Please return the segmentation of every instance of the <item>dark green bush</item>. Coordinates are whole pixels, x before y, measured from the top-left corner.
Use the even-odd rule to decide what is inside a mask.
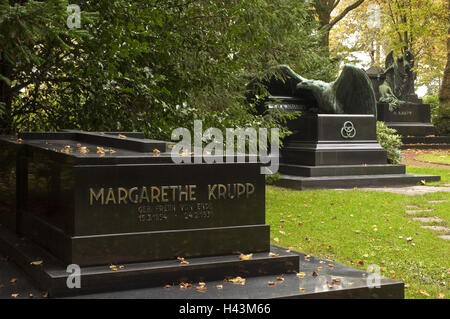
[[[439,100],[438,95],[428,95],[423,98],[423,103],[430,105],[431,117],[431,121],[435,128],[435,136],[443,136],[450,135],[450,106],[444,107],[439,105]]]
[[[402,158],[402,154],[400,148],[402,144],[401,137],[402,136],[398,135],[396,130],[388,127],[383,122],[379,121],[377,123],[377,140],[380,145],[387,151],[387,157],[388,163],[393,164],[398,164]]]

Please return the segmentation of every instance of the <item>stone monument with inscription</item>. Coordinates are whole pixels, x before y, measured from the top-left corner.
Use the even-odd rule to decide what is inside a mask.
[[[430,105],[422,103],[422,100],[415,94],[414,83],[417,74],[413,71],[414,65],[414,56],[407,50],[405,54],[401,54],[394,58],[393,50],[388,54],[386,58],[384,70],[376,67],[372,67],[366,71],[367,75],[371,79],[377,101],[378,120],[385,122],[387,126],[395,129],[405,138],[409,136],[426,136],[434,133],[434,128],[431,123],[430,110]]]
[[[279,170],[281,177],[275,184],[298,189],[323,188],[405,185],[414,185],[423,180],[429,181],[440,180],[439,176],[405,174],[405,166],[388,164],[386,152],[377,141],[376,132],[376,121],[377,111],[375,97],[371,82],[365,72],[353,66],[345,66],[338,79],[330,83],[306,79],[298,75],[287,66],[281,66],[267,81],[250,81],[248,100],[256,106],[261,114],[272,108],[281,108],[289,112],[297,112],[300,116],[293,120],[288,121],[287,126],[292,133],[283,141]],[[270,94],[264,96],[258,91],[262,86]]]
[[[380,289],[373,289],[367,282],[367,272],[336,264],[319,274],[313,274],[325,261],[270,244],[269,226],[265,221],[265,182],[260,163],[251,161],[249,154],[244,162],[214,162],[205,157],[176,164],[171,155],[171,143],[147,139],[140,133],[103,133],[72,131],[50,133],[22,133],[17,137],[0,137],[0,256],[9,256],[6,271],[17,266],[26,274],[19,277],[20,287],[15,287],[14,296],[27,296],[37,288],[49,297],[114,298],[177,298],[404,298],[403,283],[388,278],[380,280]],[[341,133],[349,137],[353,135],[352,127],[345,125]],[[7,293],[0,289],[0,298],[9,297]],[[5,269],[4,258],[0,258],[0,269]],[[336,289],[329,288],[329,283],[336,284]],[[30,278],[33,286],[25,286]]]

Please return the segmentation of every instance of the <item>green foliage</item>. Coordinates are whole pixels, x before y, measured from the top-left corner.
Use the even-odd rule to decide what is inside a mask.
[[[69,31],[65,25],[66,13],[59,10],[57,14],[45,13],[41,18],[38,14],[28,22],[25,16],[21,18],[25,25],[32,24],[40,19],[48,19],[44,24],[63,40],[64,46],[58,41],[45,41],[37,50],[35,42],[29,47],[40,62],[29,68],[14,67],[11,79],[16,87],[26,90],[13,98],[12,111],[17,130],[55,130],[63,128],[76,128],[86,130],[141,130],[153,138],[167,139],[175,127],[192,127],[194,118],[204,120],[204,127],[281,127],[282,135],[287,133],[281,124],[287,115],[271,112],[261,117],[248,106],[244,96],[245,87],[250,78],[263,76],[271,67],[283,63],[291,65],[295,70],[311,78],[326,80],[334,79],[337,64],[320,50],[319,38],[315,34],[317,23],[305,4],[294,0],[229,0],[215,1],[205,0],[139,1],[111,0],[89,1],[75,0],[70,3],[79,4],[83,14],[82,29]],[[28,1],[18,6],[22,11],[34,1]],[[67,2],[52,0],[62,6]]]
[[[396,130],[388,127],[383,122],[379,121],[377,123],[377,140],[380,145],[386,150],[388,163],[392,164],[396,164],[400,162],[402,158],[402,154],[400,148],[401,144],[402,146],[401,136],[396,134],[397,132]]]
[[[270,174],[265,175],[265,183],[268,185],[273,185],[276,181],[280,179],[280,173],[276,172],[278,173]]]
[[[448,107],[441,106],[437,108],[437,111],[433,121],[433,124],[435,128],[435,135],[440,136],[449,136],[450,134],[450,105],[446,106]]]
[[[450,135],[450,106],[446,108],[442,106],[439,106],[439,99],[437,94],[432,95],[428,95],[423,98],[423,104],[430,104],[431,117],[431,121],[435,128],[435,136],[443,136]]]

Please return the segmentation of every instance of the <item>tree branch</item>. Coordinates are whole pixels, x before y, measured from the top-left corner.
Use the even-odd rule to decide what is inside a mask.
[[[347,13],[361,5],[364,1],[365,0],[357,0],[357,1],[347,7],[337,16],[331,20],[329,24],[330,26],[330,28],[342,19],[347,15]]]

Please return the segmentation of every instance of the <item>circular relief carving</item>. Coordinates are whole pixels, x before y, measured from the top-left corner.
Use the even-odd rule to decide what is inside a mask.
[[[341,136],[346,139],[350,139],[355,137],[356,135],[356,130],[352,122],[350,121],[346,121],[341,129]]]

